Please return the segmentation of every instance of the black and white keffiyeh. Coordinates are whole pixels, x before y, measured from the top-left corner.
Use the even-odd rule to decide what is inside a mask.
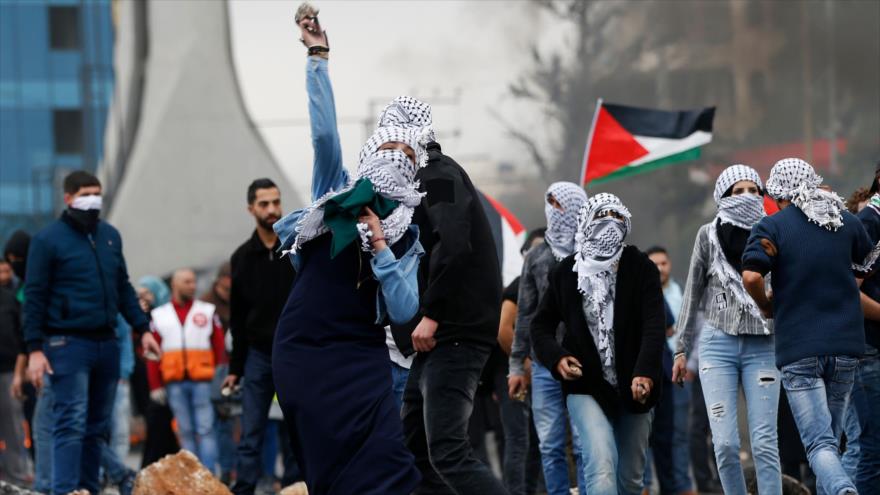
[[[750,181],[756,184],[759,190],[763,190],[763,184],[757,171],[750,167],[738,164],[726,168],[717,179],[713,196],[717,206],[717,216],[721,221],[748,230],[766,214],[763,206],[763,197],[750,194],[745,194],[734,196],[724,196],[733,185],[741,181]]]
[[[425,131],[421,139],[427,144],[435,139],[432,123],[432,109],[431,105],[409,96],[399,96],[391,101],[380,113],[376,127],[394,127],[408,129],[416,128]],[[421,163],[420,167],[426,166],[427,160],[427,155]]]
[[[380,112],[377,127],[397,127],[408,128],[412,127],[425,128],[430,128],[432,125],[432,109],[430,105],[415,98],[408,96],[399,96],[393,100]]]
[[[787,158],[777,162],[772,169],[767,184],[767,193],[776,200],[789,200],[803,212],[810,221],[826,229],[836,231],[843,225],[842,212],[846,209],[843,199],[835,193],[820,189],[823,179],[816,174],[812,166],[805,161],[795,158]]]
[[[624,241],[631,229],[631,213],[615,194],[601,193],[590,198],[581,209],[578,220],[578,228],[575,238],[575,263],[573,269],[578,275],[578,289],[583,296],[583,309],[587,318],[592,314],[598,317],[598,331],[597,346],[604,368],[614,368],[614,338],[613,331],[614,309],[614,286],[616,282],[616,269],[624,248]],[[601,214],[614,211],[623,219],[608,216],[597,218]]]
[[[741,181],[752,181],[761,189],[763,185],[757,172],[750,167],[743,165],[734,165],[724,170],[716,182],[714,197],[718,210],[715,221],[709,224],[708,239],[712,247],[713,257],[709,265],[709,275],[717,278],[726,292],[733,295],[742,308],[763,322],[761,313],[754,301],[746,292],[742,282],[742,276],[725,254],[718,231],[719,224],[729,224],[748,231],[766,215],[763,205],[763,197],[759,195],[745,194],[723,197],[732,185]],[[741,252],[736,251],[740,257]],[[748,234],[743,232],[744,237]]]
[[[870,253],[862,263],[853,263],[853,269],[863,273],[868,273],[872,271],[876,262],[880,256],[880,241],[878,241],[872,249]],[[868,208],[876,215],[880,215],[880,193],[874,193],[869,199],[866,208]],[[880,166],[878,166],[878,173],[880,173]]]
[[[341,190],[328,192],[305,210],[296,225],[295,230],[296,236],[291,250],[295,252],[305,243],[327,232],[329,229],[324,222],[324,204],[332,197],[351,190],[359,179],[365,178],[370,180],[376,193],[400,203],[390,215],[380,221],[385,236],[389,245],[394,244],[403,236],[410,224],[415,207],[418,206],[424,194],[418,191],[419,185],[415,179],[416,169],[410,158],[401,150],[378,150],[382,145],[389,142],[398,142],[410,146],[416,154],[418,164],[422,166],[427,161],[426,138],[430,133],[430,129],[416,127],[404,128],[387,126],[378,128],[362,148],[357,172]],[[366,224],[359,223],[357,227],[361,238],[361,250],[368,252],[372,249],[369,240],[370,232]]]
[[[545,234],[545,239],[557,261],[571,255],[574,249],[574,240],[578,225],[578,215],[581,208],[587,200],[587,195],[583,188],[571,182],[557,182],[550,185],[545,195],[545,214],[547,222],[547,228]],[[563,210],[554,207],[546,201],[551,196],[562,206]]]

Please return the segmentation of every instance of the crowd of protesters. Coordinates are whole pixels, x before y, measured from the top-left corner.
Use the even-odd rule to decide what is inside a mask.
[[[344,168],[328,66],[330,48],[315,12],[305,4],[295,17],[307,50],[306,77],[314,156],[311,205],[284,215],[279,188],[269,179],[256,179],[246,190],[247,207],[256,228],[220,269],[207,292],[197,298],[198,275],[192,268],[178,268],[166,280],[150,275],[130,284],[120,233],[100,217],[102,187],[96,177],[81,171],[69,174],[62,185],[66,208],[59,219],[32,236],[16,231],[5,244],[0,272],[0,478],[44,493],[66,494],[82,488],[95,495],[110,484],[124,495],[131,493],[136,473],[129,465],[132,414],[144,417],[142,467],[182,448],[191,451],[237,495],[274,490],[275,458],[283,459],[277,485],[297,493],[330,494],[616,494],[760,493],[779,494],[794,479],[829,494],[880,493],[880,281],[873,273],[880,249],[880,165],[869,184],[846,203],[827,188],[808,162],[789,158],[776,163],[765,182],[753,168],[736,164],[722,171],[711,192],[718,212],[697,234],[684,288],[671,277],[670,255],[659,245],[643,250],[626,242],[635,222],[622,197],[557,181],[534,204],[544,208],[547,227],[531,232],[522,248],[523,274],[503,288],[495,242],[477,192],[464,169],[433,139],[431,106],[412,97],[396,97],[382,112],[352,175]],[[484,431],[495,430],[501,477],[489,467]],[[764,196],[772,198],[780,211],[767,216]],[[745,457],[739,439],[747,435],[750,443]]]

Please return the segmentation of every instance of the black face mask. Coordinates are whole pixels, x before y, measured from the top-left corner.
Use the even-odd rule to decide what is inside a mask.
[[[99,219],[100,210],[80,210],[72,208],[68,208],[64,213],[64,216],[73,227],[84,233],[95,233]]]

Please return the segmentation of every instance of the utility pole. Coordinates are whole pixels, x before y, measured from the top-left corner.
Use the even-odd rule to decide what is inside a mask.
[[[809,32],[809,14],[810,2],[801,2],[801,33],[802,61],[802,76],[804,96],[803,97],[803,129],[805,149],[805,157],[807,162],[813,162],[813,140],[812,81],[812,51]]]
[[[835,27],[834,4],[832,0],[825,0],[825,6],[829,37],[827,45],[829,54],[828,59],[828,73],[829,93],[828,97],[830,158],[830,170],[833,175],[839,173],[838,162],[837,136],[839,123],[837,118],[836,99],[836,69],[835,36],[836,32]]]

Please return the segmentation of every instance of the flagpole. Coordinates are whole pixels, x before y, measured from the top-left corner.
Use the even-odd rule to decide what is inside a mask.
[[[587,163],[597,121],[600,110],[603,102],[602,97],[597,99],[596,107],[588,136],[587,142],[586,143],[580,180],[579,184],[583,187],[585,183],[588,163]]]

